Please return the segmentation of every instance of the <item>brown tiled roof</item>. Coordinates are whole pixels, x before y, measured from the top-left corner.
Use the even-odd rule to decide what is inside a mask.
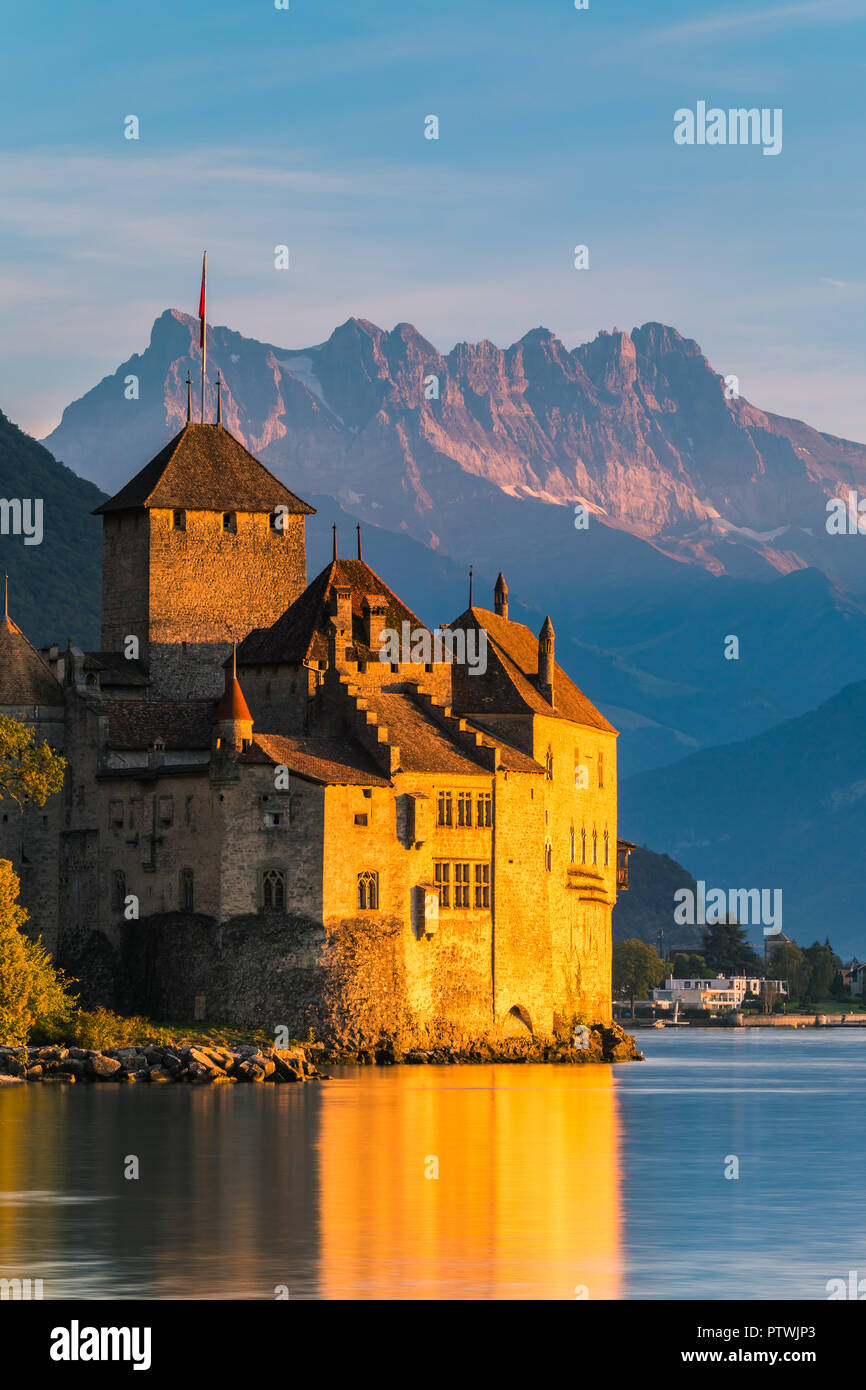
[[[489,769],[472,758],[470,750],[455,742],[444,729],[417,704],[409,694],[398,692],[383,692],[365,689],[362,696],[368,707],[376,713],[379,724],[387,727],[389,745],[399,747],[401,771],[411,771],[474,774],[489,773]]]
[[[188,508],[192,510],[227,510],[271,512],[279,505],[285,506],[290,514],[313,514],[315,510],[290,491],[220,424],[188,424],[118,493],[95,510],[95,514],[139,508]]]
[[[498,660],[498,667],[490,662],[488,653],[488,672],[484,675],[467,676],[461,684],[461,702],[470,691],[478,692],[478,704],[469,712],[483,714],[530,712],[561,717],[577,723],[616,733],[613,727],[559,666],[555,664],[554,689],[554,707],[550,705],[537,689],[538,667],[538,638],[524,625],[504,618],[488,610],[472,606],[450,625],[454,628],[478,627],[487,630],[489,647]]]
[[[299,664],[305,660],[327,660],[331,593],[335,584],[348,585],[351,590],[353,660],[378,660],[378,654],[372,654],[363,639],[363,598],[367,595],[382,595],[385,601],[385,626],[401,633],[401,622],[408,621],[413,629],[428,630],[364,561],[341,559],[329,564],[275,623],[268,627],[253,630],[237,648],[237,660],[240,665]]]
[[[25,706],[38,705],[61,708],[64,703],[61,686],[45,662],[20,629],[9,617],[0,620],[0,706]]]
[[[250,749],[241,755],[240,762],[285,765],[290,771],[308,780],[324,784],[347,784],[389,786],[389,781],[381,773],[364,749],[350,739],[281,736],[277,735],[254,735]]]
[[[86,672],[96,671],[99,675],[100,687],[105,688],[116,686],[145,686],[151,684],[146,666],[140,659],[127,659],[122,652],[90,652],[85,654],[84,668]]]
[[[117,750],[147,749],[158,739],[162,739],[167,750],[186,750],[210,748],[212,723],[216,702],[208,700],[177,701],[117,700],[107,705],[108,723],[108,746]]]

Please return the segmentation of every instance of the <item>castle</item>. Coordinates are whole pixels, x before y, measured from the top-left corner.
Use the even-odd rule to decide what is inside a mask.
[[[362,559],[359,526],[356,558],[336,558],[307,584],[304,521],[312,511],[221,425],[190,423],[98,513],[103,517],[102,651],[34,649],[7,613],[0,628],[0,711],[30,724],[68,760],[64,788],[42,808],[1,806],[0,855],[13,861],[33,929],[78,981],[84,1001],[148,1013],[153,1018],[242,1022],[307,1038],[310,1028],[362,1041],[385,1036],[406,1043],[560,1035],[579,1021],[610,1021],[611,915],[618,888],[626,888],[628,845],[617,840],[616,731],[556,664],[554,629],[547,618],[538,637],[509,616],[508,588],[500,573],[491,609],[471,603],[447,628],[432,634]],[[395,652],[393,634],[414,640]]]

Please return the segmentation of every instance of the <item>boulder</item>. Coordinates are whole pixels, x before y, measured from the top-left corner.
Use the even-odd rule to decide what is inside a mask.
[[[107,1080],[115,1078],[121,1069],[121,1064],[118,1059],[98,1054],[88,1060],[87,1066],[90,1074],[101,1080]]]
[[[257,1063],[251,1060],[243,1060],[237,1064],[235,1071],[238,1079],[245,1082],[255,1083],[264,1082],[265,1076],[264,1066]]]

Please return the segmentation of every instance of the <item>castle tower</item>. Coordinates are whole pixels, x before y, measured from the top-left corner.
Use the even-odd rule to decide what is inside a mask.
[[[218,697],[222,691],[224,663],[233,644],[255,628],[270,626],[306,588],[305,517],[316,510],[295,496],[220,424],[189,424],[114,497],[95,510],[103,519],[103,589],[102,650],[139,656],[149,669],[153,696],[160,698]]]

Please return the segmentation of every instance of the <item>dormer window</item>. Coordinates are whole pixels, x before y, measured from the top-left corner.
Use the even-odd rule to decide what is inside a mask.
[[[186,531],[186,514],[184,509],[175,509],[172,514],[172,529],[178,531]]]
[[[222,530],[224,534],[237,534],[237,514],[233,512],[226,512],[222,514]]]

